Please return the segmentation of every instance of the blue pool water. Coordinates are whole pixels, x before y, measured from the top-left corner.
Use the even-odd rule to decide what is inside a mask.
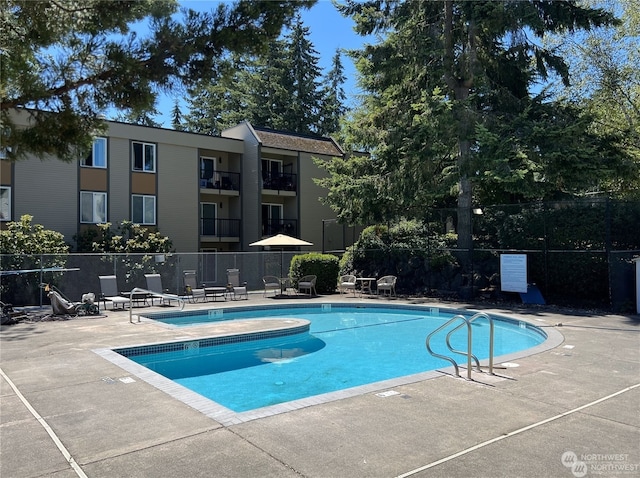
[[[161,317],[162,322],[183,325],[221,320],[262,317],[295,318],[306,319],[311,322],[309,331],[289,336],[158,353],[129,356],[134,361],[236,412],[240,412],[325,393],[450,366],[449,362],[432,357],[425,348],[426,336],[453,316],[453,312],[412,307],[334,307],[302,307],[271,309],[248,308],[237,312],[225,311],[223,315],[213,316]],[[495,320],[494,355],[498,356],[526,349],[544,342],[546,335],[534,326],[513,320]],[[473,352],[479,359],[488,358],[488,323],[482,318],[473,323]],[[452,334],[452,347],[461,350],[467,350],[466,328]],[[434,351],[450,355],[444,344],[447,328],[433,344]]]

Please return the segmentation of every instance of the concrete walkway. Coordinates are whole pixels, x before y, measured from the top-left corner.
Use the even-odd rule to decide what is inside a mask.
[[[496,377],[476,373],[472,382],[437,372],[435,378],[392,387],[390,394],[366,393],[231,425],[220,423],[99,356],[93,350],[207,335],[199,327],[175,330],[151,322],[129,323],[129,312],[108,313],[107,317],[31,323],[2,327],[0,337],[0,477],[5,478],[53,477],[328,477],[541,477],[640,476],[640,316],[576,315],[539,310],[489,310],[560,331],[565,340],[553,349],[516,360],[512,367],[498,370]],[[286,303],[258,295],[247,302],[204,304],[209,307]],[[311,299],[312,303],[374,300],[349,297],[330,296]],[[465,304],[431,304],[454,309]],[[399,299],[390,303],[412,303]]]

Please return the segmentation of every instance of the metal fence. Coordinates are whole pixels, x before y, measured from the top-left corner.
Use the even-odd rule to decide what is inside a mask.
[[[53,284],[66,296],[76,302],[85,293],[93,292],[97,298],[101,295],[99,275],[113,275],[117,277],[119,290],[124,292],[136,287],[147,288],[145,274],[160,273],[162,281],[162,286],[170,292],[182,294],[184,290],[184,271],[196,271],[197,283],[209,286],[227,286],[227,269],[239,269],[241,282],[247,281],[248,290],[263,290],[262,276],[269,275],[287,277],[291,258],[301,252],[289,251],[270,251],[266,252],[233,252],[150,254],[75,254],[30,256],[0,255],[0,270],[16,272],[1,277],[0,300],[17,305],[36,305],[49,304],[40,284]]]
[[[471,271],[452,268],[438,269],[423,257],[433,257],[433,251],[368,251],[359,273],[365,276],[392,274],[398,276],[398,289],[402,294],[433,295],[451,293],[466,298],[481,296],[499,287],[500,255],[506,253],[523,253],[527,255],[528,281],[538,286],[548,304],[607,308],[617,311],[633,310],[635,300],[634,258],[640,256],[640,202],[587,199],[589,200],[485,207],[473,216],[473,250],[463,250],[450,247],[438,249],[456,256],[466,253],[471,257]],[[34,305],[47,303],[39,284],[51,283],[73,300],[79,300],[84,293],[91,292],[100,295],[99,275],[116,275],[119,287],[123,292],[135,287],[146,288],[145,274],[160,273],[164,287],[173,293],[182,293],[184,271],[196,271],[198,283],[210,286],[223,286],[227,284],[226,269],[239,268],[241,280],[247,282],[248,290],[262,290],[262,276],[287,277],[291,260],[299,251],[263,251],[258,252],[230,252],[154,254],[79,254],[30,256],[0,255],[0,270],[5,271],[28,270],[33,271],[0,277],[0,299],[15,305]],[[361,228],[349,228],[332,221],[323,221],[322,251],[340,256],[345,248],[357,240]],[[454,232],[457,225],[457,211],[453,209],[429,210],[426,220],[432,233]],[[73,270],[51,271],[54,266]]]
[[[604,198],[588,198],[579,200],[524,204],[489,206],[475,209],[471,219],[473,231],[473,248],[471,252],[472,264],[471,287],[482,291],[491,280],[495,281],[500,271],[499,258],[502,253],[523,253],[527,255],[528,281],[539,287],[548,303],[584,307],[592,306],[610,308],[616,311],[630,310],[635,302],[633,258],[640,256],[640,202],[615,200]],[[429,211],[427,221],[434,232],[443,233],[456,230],[457,212],[454,208]],[[451,253],[466,252],[452,248]]]

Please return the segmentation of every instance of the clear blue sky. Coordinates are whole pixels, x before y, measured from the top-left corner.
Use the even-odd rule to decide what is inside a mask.
[[[320,56],[319,65],[325,74],[330,68],[332,59],[337,49],[358,49],[366,42],[372,42],[371,38],[364,38],[357,35],[353,29],[354,24],[352,18],[344,18],[337,10],[330,0],[319,0],[313,8],[301,12],[304,25],[309,28],[309,38]],[[343,87],[350,103],[350,97],[357,95],[355,68],[350,58],[343,54],[342,59],[346,81]],[[157,109],[162,115],[158,120],[165,127],[170,127],[170,116],[174,100],[172,96],[161,96],[157,105]],[[181,0],[180,5],[199,11],[210,11],[216,7],[218,0]]]

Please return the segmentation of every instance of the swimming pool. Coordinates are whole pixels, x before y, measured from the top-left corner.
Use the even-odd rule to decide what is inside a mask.
[[[292,305],[285,308],[267,307],[245,307],[223,310],[148,315],[152,319],[174,328],[226,321],[258,321],[275,317],[294,326],[273,332],[217,338],[211,338],[115,349],[117,353],[183,387],[211,400],[231,414],[241,414],[250,411],[299,402],[303,405],[308,398],[327,397],[339,391],[352,390],[365,386],[368,390],[385,388],[393,380],[402,379],[404,384],[421,379],[431,371],[450,367],[449,363],[428,354],[425,347],[425,336],[460,312],[469,317],[473,312],[414,306],[400,306],[321,304],[313,307]],[[548,338],[542,329],[522,321],[495,316],[495,357],[505,357],[539,346]],[[473,323],[473,353],[482,360],[488,357],[488,321],[479,320]],[[460,330],[452,335],[452,347],[461,350],[466,350],[466,330]],[[447,352],[444,342],[448,327],[441,340],[434,342],[434,352]]]

